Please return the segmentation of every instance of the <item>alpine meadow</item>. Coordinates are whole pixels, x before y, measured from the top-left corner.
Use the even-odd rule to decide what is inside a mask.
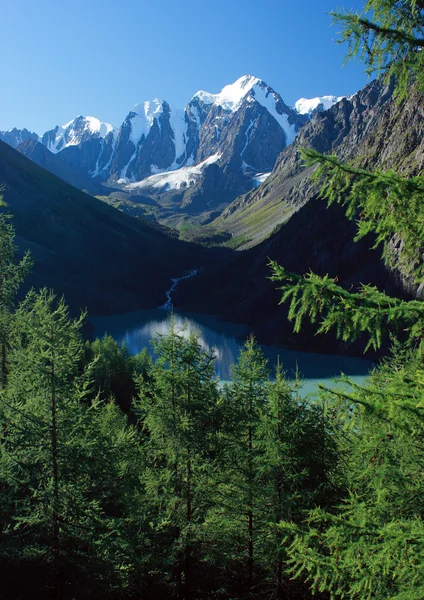
[[[135,104],[119,128],[97,118],[80,116],[41,135],[23,127],[0,132],[0,600],[423,600],[424,585],[424,0],[368,0],[360,11],[339,9],[329,14],[348,61],[361,62],[372,81],[355,94],[300,99],[291,107],[263,80],[246,74],[217,93],[198,91],[182,110],[160,99]],[[224,336],[223,321],[244,329],[237,339]],[[164,22],[164,37],[183,23],[170,9],[171,30]],[[312,361],[311,375],[302,373],[302,354]],[[230,376],[222,376],[221,363],[230,355]],[[194,13],[183,11],[189,27],[197,27]],[[129,13],[135,22],[139,4],[129,1]],[[116,61],[125,41],[116,32]],[[240,28],[248,28],[252,15],[240,15]],[[205,335],[206,326],[216,328],[212,343]],[[337,358],[347,369],[328,366]],[[102,63],[92,47],[93,66]],[[204,61],[210,54],[205,32]],[[106,333],[97,338],[99,319]],[[126,314],[140,320],[130,327]],[[205,329],[190,326],[195,318]]]

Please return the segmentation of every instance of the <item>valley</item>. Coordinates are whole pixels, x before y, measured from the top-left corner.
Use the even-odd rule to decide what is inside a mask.
[[[354,0],[348,10],[306,0],[302,3],[190,2],[33,3],[26,0],[4,4],[0,159],[0,600],[422,600],[424,587],[424,0]],[[342,71],[329,20],[346,50],[346,62],[357,57],[366,71],[351,65]]]
[[[2,143],[3,169],[0,173],[15,222],[19,246],[32,249],[36,268],[27,285],[47,284],[66,296],[72,307],[87,307],[91,315],[157,307],[172,278],[201,267],[197,277],[181,282],[172,302],[178,309],[219,315],[225,319],[247,324],[261,342],[317,351],[357,353],[356,345],[346,347],[327,335],[323,340],[306,329],[294,336],[285,310],[278,306],[279,294],[269,279],[269,258],[300,274],[311,270],[336,277],[347,288],[363,283],[374,284],[394,295],[416,295],[407,278],[384,266],[370,236],[354,244],[355,224],[346,220],[340,207],[326,208],[311,177],[313,169],[302,164],[301,147],[327,152],[366,168],[391,165],[411,175],[420,171],[424,161],[422,95],[413,90],[401,104],[395,103],[392,86],[375,80],[353,96],[301,99],[292,110],[273,89],[257,78],[245,76],[216,94],[197,92],[184,111],[173,111],[166,102],[141,103],[132,109],[119,130],[92,118],[80,117],[37,138],[26,130],[0,134],[18,149],[18,153]],[[22,153],[49,171],[97,197],[85,195],[26,160]],[[36,181],[39,191],[37,201],[32,190]],[[67,223],[66,234],[60,223]],[[54,245],[55,261],[51,260]]]

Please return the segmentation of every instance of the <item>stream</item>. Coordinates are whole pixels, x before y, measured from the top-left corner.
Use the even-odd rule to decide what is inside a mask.
[[[165,293],[166,299],[165,303],[162,306],[158,307],[169,311],[172,310],[172,294],[176,289],[179,282],[186,279],[190,278],[196,275],[199,271],[198,269],[194,269],[188,273],[188,274],[178,278],[172,278],[171,281],[172,284],[169,290]]]

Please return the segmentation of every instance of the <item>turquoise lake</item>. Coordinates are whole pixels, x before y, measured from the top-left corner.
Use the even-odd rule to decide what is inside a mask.
[[[352,381],[361,384],[372,366],[372,362],[359,358],[302,352],[261,345],[262,350],[269,361],[271,371],[278,358],[290,379],[298,371],[303,381],[302,393],[306,394],[315,393],[317,382],[332,386],[334,378],[343,373],[350,377]],[[242,337],[249,333],[246,326],[222,321],[211,315],[173,312],[178,329],[182,329],[183,336],[192,331],[197,331],[200,343],[204,350],[210,352],[214,350],[216,357],[216,374],[222,382],[230,379],[231,366],[235,363],[243,344]],[[169,331],[170,319],[168,311],[158,307],[158,309],[139,311],[131,313],[91,318],[90,321],[94,328],[94,337],[101,337],[108,333],[119,343],[124,342],[130,354],[136,354],[145,347],[151,349],[150,341],[156,334],[165,334]]]

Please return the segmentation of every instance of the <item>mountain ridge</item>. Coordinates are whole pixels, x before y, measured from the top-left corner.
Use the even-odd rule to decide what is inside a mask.
[[[221,147],[231,145],[235,136],[228,133],[233,116],[246,104],[261,106],[263,110],[245,111],[245,117],[258,120],[254,126],[252,119],[242,129],[243,144],[238,143],[237,152],[251,158],[240,161],[236,168],[253,175],[270,171],[281,149],[291,143],[308,117],[286,105],[279,94],[259,78],[247,75],[226,86],[217,94],[201,91],[195,93],[184,109],[176,109],[164,101],[156,99],[135,104],[129,112],[120,127],[115,127],[96,118],[79,116],[61,126],[56,126],[40,136],[27,130],[12,130],[8,132],[0,132],[0,138],[16,148],[29,139],[38,141],[54,154],[63,153],[63,161],[87,178],[120,185],[141,181],[149,176],[187,166],[193,166],[218,153],[228,162],[229,150]],[[268,129],[273,129],[273,135],[269,136],[271,146],[268,150],[266,164],[257,166],[252,158],[261,153],[255,146],[259,137]],[[235,126],[241,126],[238,118]],[[20,149],[25,152],[25,146]]]

